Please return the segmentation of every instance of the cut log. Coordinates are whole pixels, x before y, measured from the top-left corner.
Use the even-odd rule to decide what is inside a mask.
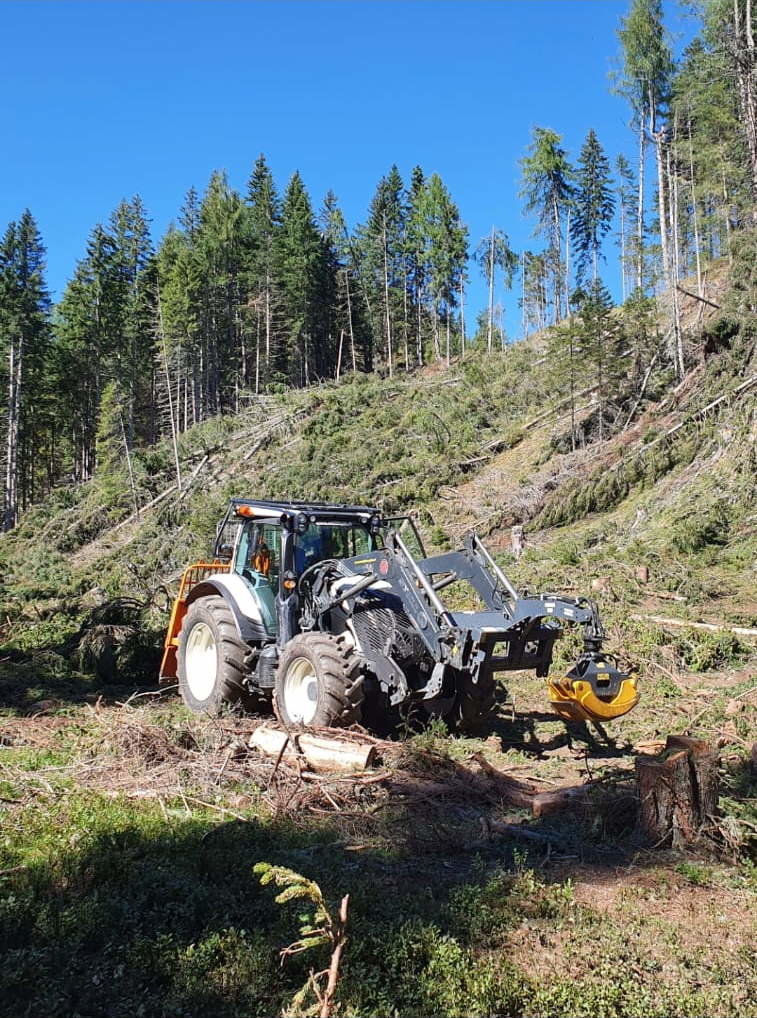
[[[310,769],[319,773],[338,772],[342,773],[361,771],[371,766],[376,756],[376,747],[372,744],[357,742],[336,737],[328,737],[304,733],[291,735],[278,729],[264,725],[257,728],[250,737],[250,745],[257,748],[267,755],[291,764],[303,757]]]
[[[713,632],[729,632],[741,636],[752,638],[757,638],[757,629],[738,626],[696,622],[653,615],[632,614],[631,618],[641,621],[653,622],[662,626],[668,626],[680,628],[690,628]]]
[[[707,742],[682,736],[668,736],[664,754],[656,758],[638,757],[636,761],[636,776],[640,805],[640,828],[645,838],[655,847],[668,846],[679,849],[692,843],[704,835],[716,816],[719,790],[718,755]]]

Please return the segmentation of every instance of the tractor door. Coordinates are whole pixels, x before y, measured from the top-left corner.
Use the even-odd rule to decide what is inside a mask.
[[[267,630],[272,633],[277,632],[277,622],[275,599],[278,588],[281,565],[281,526],[279,521],[254,519],[244,524],[237,544],[234,566],[234,571],[242,575],[253,588],[258,599]]]

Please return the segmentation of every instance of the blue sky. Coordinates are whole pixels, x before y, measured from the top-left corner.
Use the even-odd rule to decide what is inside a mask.
[[[234,186],[243,189],[256,155],[264,151],[282,190],[294,169],[301,171],[316,208],[329,188],[336,192],[351,226],[362,219],[378,180],[395,161],[406,180],[415,163],[442,175],[470,229],[472,246],[495,224],[507,232],[516,250],[533,245],[532,223],[522,217],[517,168],[534,125],[549,126],[561,133],[573,157],[592,126],[611,157],[635,152],[624,103],[609,93],[608,74],[617,51],[616,29],[629,0],[514,0],[507,2],[424,0],[273,2],[7,2],[0,5],[0,61],[6,98],[3,120],[4,155],[0,162],[0,229],[28,206],[36,217],[48,249],[48,279],[54,294],[60,296],[94,224],[104,220],[122,197],[140,193],[150,213],[156,240],[174,216],[189,185],[204,189],[212,169],[225,167]],[[484,282],[471,266],[470,323],[486,299]],[[505,296],[509,332],[517,334],[519,318],[516,293]],[[694,24],[680,24],[679,8],[666,5],[670,28],[691,35]],[[618,292],[613,249],[608,249],[607,282]]]

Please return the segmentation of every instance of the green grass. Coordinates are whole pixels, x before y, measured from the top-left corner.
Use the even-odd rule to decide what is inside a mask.
[[[450,872],[442,860],[390,859],[378,854],[355,856],[327,845],[331,838],[325,825],[299,825],[251,816],[248,823],[218,822],[205,811],[184,812],[176,803],[166,819],[157,806],[75,792],[28,807],[22,821],[7,828],[0,843],[0,943],[5,959],[0,976],[0,1013],[56,1016],[269,1015],[278,1013],[306,981],[308,969],[327,960],[317,951],[279,963],[278,951],[294,938],[298,905],[277,906],[251,870],[258,859],[288,865],[318,880],[331,902],[350,892],[350,937],[339,994],[342,1015],[608,1015],[739,1015],[754,988],[746,958],[714,949],[692,956],[675,941],[672,928],[624,908],[615,918],[576,902],[571,879],[546,880],[516,856],[510,864],[456,857]],[[527,961],[524,942],[540,952],[539,973]],[[659,932],[669,933],[669,948],[659,948]],[[689,881],[701,871],[690,866],[682,875]]]

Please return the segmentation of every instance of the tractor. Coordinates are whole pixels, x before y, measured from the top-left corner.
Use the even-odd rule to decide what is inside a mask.
[[[626,714],[638,702],[637,677],[619,671],[617,660],[602,651],[604,636],[596,604],[589,599],[519,592],[475,533],[468,536],[459,550],[428,556],[412,517],[385,518],[377,507],[298,501],[275,501],[234,498],[218,528],[212,561],[191,564],[184,572],[168,626],[160,674],[162,683],[177,682],[189,709],[215,715],[230,706],[274,712],[285,726],[346,726],[392,715],[444,719],[451,728],[468,729],[492,712],[498,687],[495,674],[530,669],[547,680],[549,699],[563,719],[600,723]],[[565,624],[582,627],[583,651],[568,674],[548,679],[555,644]],[[461,583],[466,604],[476,602],[473,610],[454,610],[441,599],[443,589]]]

